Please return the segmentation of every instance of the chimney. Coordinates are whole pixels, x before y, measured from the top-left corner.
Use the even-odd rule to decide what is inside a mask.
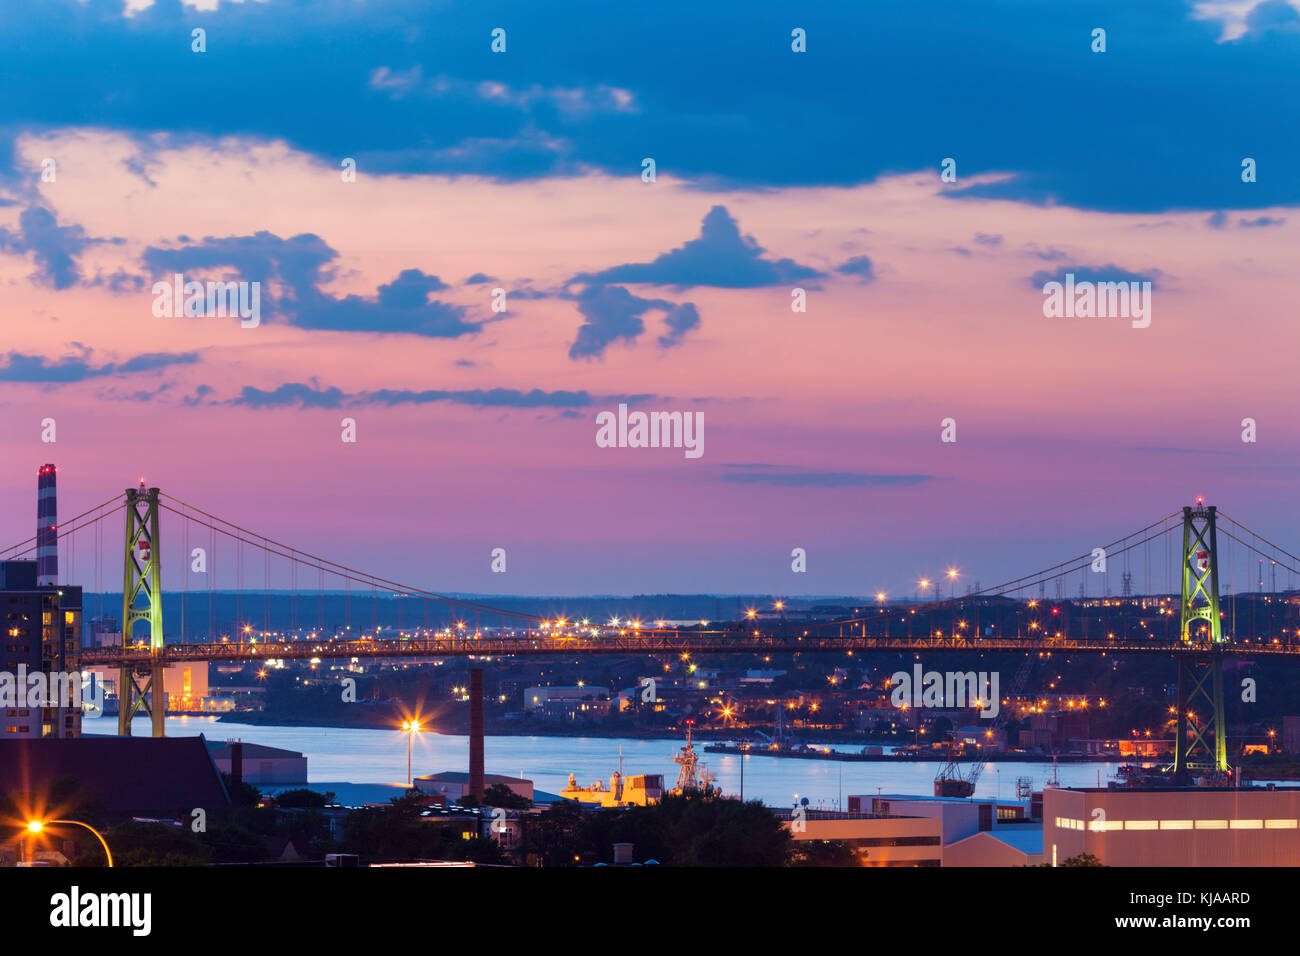
[[[469,794],[481,801],[484,794],[484,721],[483,698],[483,669],[480,667],[470,668],[470,716],[469,739],[470,748],[469,759]]]
[[[37,557],[37,586],[55,586],[58,582],[56,465],[46,464],[39,469],[38,476]]]
[[[613,843],[613,862],[617,865],[627,865],[633,863],[633,844],[625,842]]]
[[[242,788],[242,741],[229,741],[231,767],[230,771],[231,783],[231,795],[232,801],[239,802],[239,792]]]

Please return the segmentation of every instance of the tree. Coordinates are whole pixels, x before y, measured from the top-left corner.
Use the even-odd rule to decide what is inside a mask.
[[[614,842],[633,843],[637,857],[677,866],[782,866],[787,862],[792,837],[778,818],[758,801],[744,802],[714,794],[695,793],[666,796],[660,803],[649,806],[602,810],[585,816],[568,858],[585,852],[600,860],[611,861]]]
[[[160,824],[129,821],[111,828],[104,836],[113,850],[115,866],[190,866],[207,864],[212,858],[210,850],[188,829]],[[75,865],[93,865],[105,859],[98,841],[87,842],[75,861]]]
[[[331,792],[321,793],[305,788],[282,791],[274,797],[275,806],[286,808],[311,808],[318,809],[334,802],[335,794]]]
[[[799,867],[853,867],[861,865],[861,861],[857,853],[846,843],[836,840],[792,840],[787,865]]]
[[[487,788],[482,799],[482,806],[510,809],[530,809],[532,804],[527,798],[517,794],[504,784],[498,783]]]

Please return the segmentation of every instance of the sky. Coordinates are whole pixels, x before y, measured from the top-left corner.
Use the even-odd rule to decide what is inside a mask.
[[[986,585],[1090,551],[1202,497],[1283,544],[1300,545],[1293,292],[1300,223],[1300,2],[991,2],[932,8],[876,2],[628,5],[574,1],[530,9],[504,2],[50,2],[0,7],[0,274],[5,340],[0,346],[0,542],[30,536],[38,465],[57,463],[63,516],[97,504],[143,477],[169,494],[273,538],[403,582],[436,590],[523,594],[659,593],[907,594],[948,567]],[[1075,280],[1150,283],[1149,326],[1126,318],[1045,315],[1045,285]],[[619,408],[698,415],[704,450],[599,446],[597,416]],[[260,319],[157,314],[155,283],[185,280],[257,283]],[[180,574],[181,528],[163,525]]]

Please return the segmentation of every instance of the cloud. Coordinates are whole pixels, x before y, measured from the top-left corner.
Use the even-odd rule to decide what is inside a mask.
[[[823,273],[787,258],[775,260],[763,258],[764,249],[751,237],[741,235],[737,223],[724,206],[715,205],[704,217],[699,238],[687,241],[684,245],[661,255],[651,262],[620,265],[592,274],[580,274],[569,281],[594,283],[636,283],[675,287],[681,289],[699,286],[726,288],[753,288],[784,284],[800,280],[823,277]]]
[[[339,254],[320,237],[304,233],[285,239],[263,230],[251,235],[204,239],[173,248],[149,247],[141,257],[154,278],[190,271],[205,272],[225,267],[239,280],[262,283],[263,310],[280,316],[298,328],[348,332],[403,333],[439,338],[453,338],[479,331],[479,325],[466,321],[467,307],[428,298],[432,292],[449,288],[438,277],[414,268],[402,270],[392,282],[378,286],[375,299],[352,294],[339,298],[321,290],[320,286],[334,277],[331,264]],[[268,286],[279,286],[278,295]]]
[[[508,388],[445,390],[430,390],[384,389],[352,393],[312,383],[285,383],[270,391],[244,385],[239,396],[224,404],[260,408],[285,407],[314,408],[337,408],[345,406],[380,405],[391,407],[402,404],[421,405],[441,402],[483,408],[555,408],[566,409],[585,408],[597,403],[616,404],[621,403],[634,404],[657,398],[652,394],[594,396],[585,390],[564,390],[548,391],[537,389],[526,391]],[[206,386],[201,386],[205,394],[212,390]]]
[[[884,473],[816,471],[788,466],[757,464],[730,464],[722,476],[723,481],[740,484],[759,484],[786,487],[824,487],[829,488],[852,487],[897,487],[915,486],[936,480],[935,476],[922,474],[892,474]]]
[[[19,254],[32,253],[37,267],[31,278],[34,282],[62,290],[77,284],[81,278],[77,260],[86,248],[97,243],[118,241],[88,237],[80,225],[59,226],[55,214],[41,206],[29,206],[20,213],[18,232],[0,228],[0,251]]]
[[[435,275],[426,275],[420,269],[404,269],[393,282],[378,286],[378,301],[380,305],[390,308],[401,309],[416,309],[426,304],[429,293],[450,288]]]
[[[1257,228],[1279,226],[1286,222],[1286,218],[1279,218],[1266,215],[1261,215],[1251,219],[1239,218],[1235,225],[1240,228]],[[1219,230],[1226,228],[1229,224],[1229,218],[1227,212],[1219,209],[1205,220],[1207,226]]]
[[[1300,56],[1300,31],[1283,3],[1096,1],[1093,20],[1110,25],[1112,51],[1098,56],[1065,5],[996,0],[949,10],[944,30],[926,30],[906,3],[884,8],[842,0],[814,11],[808,23],[810,53],[796,57],[772,31],[777,5],[761,2],[755,15],[738,21],[729,9],[683,0],[664,0],[655,19],[596,0],[571,0],[561,18],[541,4],[510,11],[508,56],[490,56],[485,35],[471,39],[479,9],[467,0],[432,6],[411,0],[314,4],[308,43],[296,0],[194,4],[50,0],[40,4],[0,4],[0,61],[6,64],[6,95],[0,105],[0,178],[20,182],[14,141],[29,131],[85,127],[124,131],[148,154],[160,142],[278,141],[336,167],[339,157],[352,156],[366,173],[488,175],[513,180],[594,172],[635,177],[644,143],[657,143],[659,168],[684,182],[746,189],[855,185],[904,170],[935,174],[936,162],[960,142],[960,177],[1006,173],[999,183],[943,192],[1120,211],[1230,208],[1242,199],[1259,209],[1300,202],[1300,176],[1264,176],[1248,190],[1226,172],[1242,159],[1235,144],[1248,143],[1261,168],[1286,169],[1300,119],[1300,99],[1277,86]],[[1055,138],[1032,132],[1061,103],[1086,103],[1090,116],[1106,117],[1105,138],[1131,148],[1061,150]],[[864,104],[857,65],[865,59],[892,81],[889,95]],[[199,25],[223,41],[198,57],[176,35]],[[1221,43],[1217,25],[1199,17],[1229,20],[1237,34],[1268,29],[1267,41]],[[1120,37],[1159,37],[1139,58],[1127,56]],[[963,61],[960,98],[943,65]],[[692,71],[663,68],[665,48]],[[1203,157],[1199,162],[1151,162],[1152,157]],[[66,76],[94,76],[94,84],[68,84]],[[997,110],[970,110],[969,103],[998,103]],[[1134,109],[1133,102],[1160,103],[1160,110]]]
[[[688,331],[699,326],[700,318],[697,310],[693,303],[688,302],[674,307],[665,317],[664,322],[668,329],[667,333],[659,337],[658,341],[661,347],[667,348],[680,344]]]
[[[227,404],[247,406],[254,408],[268,408],[290,406],[296,406],[300,408],[320,408],[335,409],[341,407],[347,395],[336,387],[323,388],[301,383],[285,383],[272,390],[264,390],[251,386],[244,386],[238,398],[230,400]]]
[[[868,282],[875,279],[873,261],[866,255],[859,255],[849,259],[836,268],[836,272],[845,275],[857,276],[860,282]]]
[[[10,351],[0,362],[0,382],[66,384],[84,381],[91,379],[155,371],[177,365],[195,364],[198,360],[198,353],[144,353],[120,362],[109,362],[99,365],[92,364],[92,350],[86,349],[78,356],[68,356],[54,361],[42,356]]]
[[[1112,264],[1102,266],[1074,266],[1064,267],[1054,270],[1042,270],[1035,272],[1029,280],[1029,284],[1040,290],[1048,282],[1054,281],[1064,283],[1067,274],[1073,274],[1075,284],[1086,281],[1095,283],[1114,282],[1150,282],[1153,290],[1157,287],[1157,280],[1163,280],[1164,274],[1158,269],[1152,269],[1142,273],[1128,271]]]
[[[669,333],[659,341],[665,346],[678,344],[688,330],[699,325],[699,316],[693,304],[687,303],[680,306],[665,300],[640,298],[621,286],[591,285],[577,296],[578,308],[584,320],[569,351],[570,359],[600,357],[609,345],[621,339],[632,343],[646,330],[642,316],[651,311],[663,311],[668,315]]]

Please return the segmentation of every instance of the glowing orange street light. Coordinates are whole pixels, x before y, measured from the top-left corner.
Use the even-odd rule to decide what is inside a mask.
[[[411,758],[413,736],[421,730],[420,722],[418,718],[412,718],[411,720],[403,722],[402,729],[407,732],[408,740],[408,788],[412,783]]]
[[[102,835],[94,828],[83,822],[64,819],[45,821],[32,820],[27,825],[27,830],[34,834],[42,832],[47,826],[56,825],[74,825],[82,827],[90,831],[100,842],[105,852],[108,867],[113,867],[113,859],[106,841]]]

